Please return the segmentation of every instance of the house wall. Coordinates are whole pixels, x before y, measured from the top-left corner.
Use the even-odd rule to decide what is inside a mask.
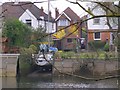
[[[52,33],[56,31],[56,27],[55,23],[49,22],[49,26],[48,27],[48,22],[46,22],[46,27],[47,31],[46,32],[48,33]],[[48,28],[49,28],[49,29],[48,30]]]
[[[62,49],[65,50],[73,50],[75,48],[75,44],[73,43],[73,39],[71,43],[70,41],[68,44],[67,39],[66,37],[63,41],[62,39]]]
[[[101,40],[104,41],[106,41],[106,39],[110,40],[110,32],[103,32],[101,36]]]
[[[55,23],[51,22],[49,23],[49,27],[48,26],[48,22],[44,21],[44,19],[44,17],[40,17],[43,19],[43,21],[41,20],[37,20],[37,18],[28,10],[26,10],[21,16],[19,19],[21,21],[25,23],[26,23],[26,19],[31,19],[32,23],[31,27],[32,25],[33,28],[37,28],[41,25],[44,29],[45,28],[47,33],[50,33],[55,32]],[[48,29],[48,27],[49,28],[49,32]]]
[[[100,18],[100,24],[98,25],[96,25],[93,23],[94,19],[89,20],[87,24],[88,24],[88,29],[109,29],[108,25],[105,25],[105,19],[107,18]]]
[[[59,41],[61,42],[59,46],[61,46],[61,48],[59,49],[66,50],[72,50],[77,47],[75,47],[76,42],[75,44],[76,40],[74,39],[82,37],[80,35],[82,34],[80,32],[81,28],[79,28],[78,32],[76,32],[78,31],[74,32],[75,28],[76,30],[75,26],[68,27],[66,26],[70,26],[69,25],[74,23],[78,21],[80,21],[80,20],[79,16],[76,15],[74,11],[70,10],[69,6],[66,10],[64,10],[60,15],[57,9],[55,9],[56,19],[55,18],[56,24],[56,31],[60,30],[64,28],[65,28],[64,30],[65,30],[65,34],[67,34],[63,37],[65,38],[62,38],[62,42],[61,40],[56,40],[56,42],[60,42]],[[64,27],[66,27],[68,28],[66,28]],[[71,40],[72,38],[72,42]],[[68,39],[70,40],[67,40]]]
[[[106,39],[110,40],[110,32],[101,32],[101,41],[106,41]],[[88,32],[88,42],[95,40],[94,39],[94,31],[90,32]]]
[[[94,40],[93,36],[93,32],[88,32],[88,42],[93,41]]]
[[[100,19],[100,23],[98,24],[94,24],[94,19],[91,19],[87,21],[88,33],[89,31],[88,36],[88,42],[94,40],[93,33],[93,32],[98,31],[100,31],[101,33],[101,41],[105,41],[107,39],[111,42],[113,42],[112,38],[110,34],[110,30],[109,32],[110,29],[108,25],[105,23],[107,22],[106,17],[101,17]],[[92,9],[92,13],[95,15],[105,15],[106,14],[105,11],[101,10],[103,9],[99,7],[96,7],[93,11]],[[112,19],[110,23],[112,27],[112,29],[117,29],[117,25],[116,27],[115,23],[112,22]],[[92,16],[91,15],[87,15],[87,18],[91,18]],[[102,30],[103,32],[101,32]]]
[[[76,48],[75,45],[77,43],[74,43],[78,41],[75,41],[75,38],[78,38],[76,34],[72,34],[69,36],[68,36],[71,32],[70,33],[71,28],[66,28],[68,29],[65,29],[66,36],[65,37],[61,42],[61,49],[64,50],[72,50]],[[72,42],[67,42],[68,37],[69,38],[72,39]],[[59,30],[62,28],[64,28],[64,26],[59,26],[58,29]],[[79,29],[78,32],[78,36],[80,32],[80,31]],[[72,23],[71,21],[70,23]],[[79,37],[80,37],[80,36],[79,35]]]
[[[93,22],[95,18],[93,19],[88,20],[87,25],[88,25],[88,29],[92,30],[93,29],[109,29],[108,25],[106,23],[106,17],[101,17],[100,20],[100,24],[96,25],[93,23]],[[95,15],[105,15],[105,13],[100,7],[96,7],[93,11],[92,9],[92,13]],[[93,16],[89,15],[86,17],[90,18]]]
[[[38,26],[38,21],[34,15],[27,9],[21,16],[21,17],[18,19],[24,23],[26,23],[26,19],[31,19],[32,23],[31,24],[32,27],[37,28]]]

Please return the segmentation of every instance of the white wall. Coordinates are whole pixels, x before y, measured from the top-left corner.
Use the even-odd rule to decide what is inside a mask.
[[[38,26],[38,21],[36,17],[27,9],[21,16],[19,19],[21,21],[25,23],[26,23],[26,19],[31,19],[32,23],[32,25],[30,25],[34,28],[37,28]]]
[[[49,27],[48,25],[48,21],[46,24],[47,28],[46,26],[47,30],[46,32],[48,33],[52,33],[55,32],[55,23],[53,23],[49,22]],[[52,26],[52,24],[53,24],[53,25]],[[48,30],[48,28],[49,28],[49,29]]]
[[[87,20],[88,30],[102,30],[100,31],[104,30],[102,31],[110,29],[108,25],[105,23],[107,22],[106,17],[101,17],[100,20],[100,24],[99,25],[95,25],[93,22],[94,19],[90,19],[88,22]],[[103,10],[99,7],[96,8],[91,12],[95,15],[106,15],[105,11]],[[110,18],[109,17],[110,22],[110,23],[112,27],[112,29],[118,29],[118,24],[117,26],[118,20],[117,18],[114,18],[114,21],[113,23],[113,20],[111,20],[110,19],[113,19],[113,18]],[[112,31],[110,34],[110,45],[114,44],[113,43],[112,36]],[[93,16],[89,15],[86,17],[89,18]]]
[[[45,24],[44,17],[39,17],[43,19],[44,20],[40,20],[38,21],[36,17],[27,9],[21,16],[19,19],[21,21],[25,23],[26,23],[26,19],[31,19],[32,21],[32,27],[34,28],[38,28],[40,24],[43,28],[45,28]],[[49,33],[48,32],[50,33],[55,32],[55,23],[54,23],[53,27],[51,22],[50,21],[49,26],[49,32],[48,30],[48,22],[46,22],[46,27],[47,31],[45,32]]]
[[[101,29],[105,30],[103,29],[109,29],[109,26],[105,23],[107,22],[106,17],[101,17],[100,20],[100,24],[99,25],[95,25],[93,22],[94,19],[90,19],[87,23],[88,25],[88,29],[91,30],[98,29],[103,30]],[[99,7],[98,7],[91,12],[95,15],[105,15],[106,13]],[[117,29],[117,27],[118,26],[114,25],[114,23],[111,23],[111,24],[113,28],[113,29]],[[92,15],[88,15],[87,18],[90,18],[91,16]]]

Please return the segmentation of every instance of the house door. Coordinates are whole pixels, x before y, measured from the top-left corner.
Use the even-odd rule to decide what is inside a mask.
[[[61,50],[62,48],[61,44],[61,40],[55,40],[54,42],[54,46],[58,48],[58,50]]]

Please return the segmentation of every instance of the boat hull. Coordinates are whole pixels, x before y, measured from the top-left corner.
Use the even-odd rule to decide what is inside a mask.
[[[52,72],[52,65],[48,64],[49,65],[39,66],[41,65],[36,65],[36,69],[40,72]]]

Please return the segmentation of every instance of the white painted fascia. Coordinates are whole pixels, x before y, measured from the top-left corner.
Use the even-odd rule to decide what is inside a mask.
[[[62,15],[64,14],[71,22],[71,18],[69,17],[68,16],[66,13],[62,12],[55,21],[57,21],[61,16]]]
[[[26,9],[23,14],[19,17],[19,20],[21,20],[23,15],[26,13],[33,19],[38,19],[28,10],[30,9]]]

